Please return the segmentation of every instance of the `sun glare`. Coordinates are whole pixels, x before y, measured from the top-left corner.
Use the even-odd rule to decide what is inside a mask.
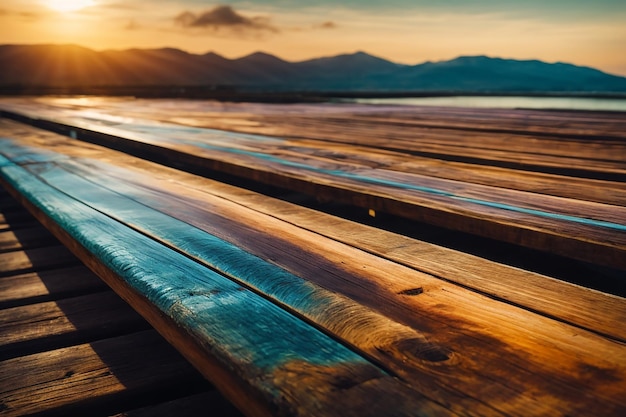
[[[94,4],[94,0],[47,0],[48,7],[56,11],[61,12],[70,12],[77,11]]]

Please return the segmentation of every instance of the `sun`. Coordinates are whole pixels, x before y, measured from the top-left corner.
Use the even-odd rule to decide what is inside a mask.
[[[94,4],[94,0],[47,0],[46,3],[48,7],[56,11],[61,12],[71,12],[80,10]]]

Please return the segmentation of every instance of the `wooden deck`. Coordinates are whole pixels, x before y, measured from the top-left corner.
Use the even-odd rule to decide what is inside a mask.
[[[620,269],[626,269],[626,229],[624,225],[626,193],[622,184],[626,178],[626,141],[623,136],[625,122],[620,114],[601,113],[585,123],[585,115],[554,112],[516,112],[496,111],[487,117],[452,109],[384,112],[317,107],[289,108],[289,117],[261,112],[261,122],[246,113],[237,116],[246,122],[237,130],[271,132],[281,137],[235,134],[205,128],[212,122],[199,111],[195,113],[152,104],[136,103],[140,118],[131,119],[132,111],[119,100],[111,100],[98,107],[67,105],[62,100],[33,107],[17,103],[5,106],[51,128],[165,164],[200,173],[218,172],[307,194],[322,200],[338,202],[384,212],[410,219]],[[157,123],[163,120],[184,123],[180,125]]]
[[[626,301],[620,288],[626,272],[625,152],[624,115],[525,111],[498,112],[354,107],[225,105],[205,114],[210,104],[181,102],[171,109],[166,101],[140,101],[129,107],[121,100],[83,101],[59,100],[2,102],[7,116],[68,134],[63,136],[0,118],[0,182],[73,252],[143,316],[233,403],[247,415],[623,415],[626,411]],[[562,264],[574,282],[592,283],[601,277],[615,295],[556,279],[545,270],[524,269],[502,262],[496,251],[507,252],[507,259],[533,257]],[[305,207],[312,198],[375,216],[370,225]],[[430,226],[454,231],[445,246],[416,238],[408,229]],[[375,220],[388,214],[405,230],[384,230]],[[482,249],[461,251],[454,241],[459,236]],[[280,200],[251,190],[286,193]],[[255,135],[212,130],[206,126],[246,131]],[[163,165],[214,176],[209,179]],[[280,137],[262,136],[258,133],[280,133]],[[11,256],[16,271],[21,260]]]
[[[236,416],[241,415],[131,308],[90,271],[4,190],[0,191],[0,416],[46,415],[50,416],[88,415],[93,416],[197,416],[211,410],[212,415]]]

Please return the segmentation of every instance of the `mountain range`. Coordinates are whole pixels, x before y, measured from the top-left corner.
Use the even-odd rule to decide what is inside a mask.
[[[289,62],[268,54],[259,52],[237,59],[228,59],[214,53],[199,55],[172,48],[113,50],[97,51],[74,45],[0,45],[0,87],[93,87],[166,86],[228,88],[243,90],[356,92],[361,91],[411,91],[420,92],[439,91],[492,93],[505,92],[579,92],[626,93],[626,78],[606,73],[596,69],[564,63],[548,63],[536,60],[517,60],[477,56],[464,56],[452,60],[409,65],[395,63],[361,52],[296,62]]]

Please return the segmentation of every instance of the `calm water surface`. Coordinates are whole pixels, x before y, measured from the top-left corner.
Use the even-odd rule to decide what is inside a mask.
[[[626,111],[626,98],[587,98],[565,97],[516,97],[512,96],[506,97],[464,96],[456,97],[436,97],[402,98],[362,99],[354,100],[359,103],[374,104],[387,104],[433,106],[472,107],[491,108],[515,108],[548,109],[592,110],[601,111]]]

